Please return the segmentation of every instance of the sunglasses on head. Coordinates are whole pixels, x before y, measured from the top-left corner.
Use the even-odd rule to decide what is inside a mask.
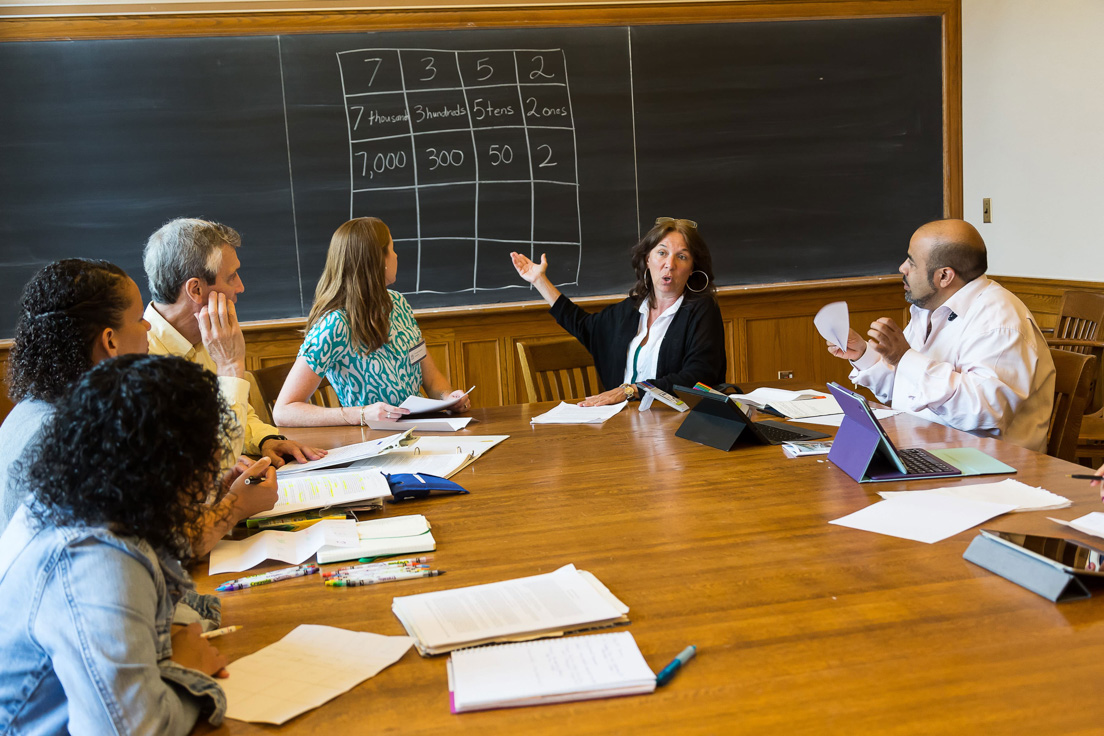
[[[692,220],[680,218],[660,217],[655,220],[655,225],[658,226],[677,225],[679,223],[685,223],[690,229],[698,229],[698,223]]]

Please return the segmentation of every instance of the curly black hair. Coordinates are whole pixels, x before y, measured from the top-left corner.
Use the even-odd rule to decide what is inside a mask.
[[[106,526],[121,536],[133,536],[148,542],[157,551],[185,561],[192,560],[192,543],[200,537],[208,495],[222,492],[219,461],[230,449],[225,439],[234,418],[220,395],[216,376],[197,365],[177,357],[129,354],[101,362],[76,383],[69,395],[58,402],[55,414],[47,421],[27,456],[16,468],[33,497],[31,514],[37,523],[71,526]]]
[[[126,287],[128,276],[122,269],[107,261],[87,259],[64,259],[49,264],[36,274],[24,287],[15,338],[8,363],[9,396],[17,402],[27,397],[53,402],[61,398],[80,377],[92,367],[92,346],[106,328],[120,328],[128,302]]]

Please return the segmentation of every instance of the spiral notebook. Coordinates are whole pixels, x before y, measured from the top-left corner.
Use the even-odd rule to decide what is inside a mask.
[[[648,666],[630,632],[613,633],[496,645],[453,651],[448,662],[450,709],[453,713],[652,693],[657,685],[655,675]]]

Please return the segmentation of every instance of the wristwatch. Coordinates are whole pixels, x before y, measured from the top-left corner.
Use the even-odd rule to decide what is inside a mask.
[[[636,396],[636,392],[635,385],[630,383],[626,383],[619,386],[624,392],[627,401],[635,400]]]
[[[258,448],[262,448],[264,443],[270,440],[287,440],[287,437],[280,434],[272,434],[264,437],[258,444]]]

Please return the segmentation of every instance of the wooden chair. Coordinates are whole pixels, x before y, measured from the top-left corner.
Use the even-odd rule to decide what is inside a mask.
[[[523,379],[529,403],[553,400],[573,400],[596,394],[602,390],[595,370],[592,355],[572,336],[548,341],[518,341],[517,345]]]
[[[1082,354],[1051,347],[1050,351],[1056,368],[1055,397],[1046,454],[1075,463],[1079,437],[1085,405],[1089,400],[1096,360],[1094,356]]]
[[[289,362],[262,368],[252,372],[247,372],[246,376],[251,385],[250,402],[260,418],[267,423],[274,424],[272,417],[273,406],[294,363]],[[342,406],[327,379],[323,378],[321,384],[309,400],[312,405],[328,407],[337,407]]]
[[[1050,347],[1095,356],[1097,372],[1094,376],[1092,393],[1085,414],[1093,414],[1104,408],[1104,341],[1104,330],[1101,326],[1104,322],[1104,293],[1076,291],[1067,291],[1063,295],[1059,308],[1058,321],[1052,335],[1046,337]]]

